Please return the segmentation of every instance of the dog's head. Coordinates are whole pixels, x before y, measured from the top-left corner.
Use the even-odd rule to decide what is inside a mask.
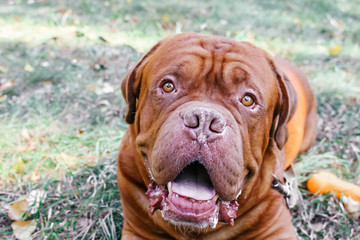
[[[290,96],[294,90],[289,82],[277,68],[272,59],[267,53],[248,43],[235,41],[220,37],[201,36],[193,33],[185,33],[169,37],[155,45],[136,65],[122,82],[122,91],[128,105],[128,110],[125,117],[136,136],[135,140],[138,150],[143,155],[143,166],[149,170],[149,179],[143,179],[150,183],[148,193],[152,213],[157,209],[161,209],[163,217],[173,223],[189,225],[201,228],[215,227],[219,220],[232,224],[237,215],[249,208],[258,201],[271,186],[272,174],[275,168],[277,155],[286,142],[287,134],[286,124],[296,104],[296,100]]]

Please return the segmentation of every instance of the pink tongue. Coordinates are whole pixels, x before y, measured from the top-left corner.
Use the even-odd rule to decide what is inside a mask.
[[[205,168],[201,164],[197,163],[196,164],[192,164],[186,167],[176,178],[171,184],[172,191],[184,197],[191,198],[197,200],[209,200],[213,198],[216,193],[208,174]]]

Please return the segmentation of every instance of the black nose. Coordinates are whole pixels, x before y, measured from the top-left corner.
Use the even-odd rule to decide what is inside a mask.
[[[186,129],[191,135],[192,137],[197,139],[199,143],[203,143],[208,142],[214,140],[219,137],[226,127],[226,123],[225,119],[221,114],[214,110],[209,108],[201,107],[197,107],[190,110],[185,113],[183,118]]]

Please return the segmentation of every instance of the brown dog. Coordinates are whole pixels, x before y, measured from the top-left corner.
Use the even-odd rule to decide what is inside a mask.
[[[316,103],[305,76],[295,67],[282,59],[273,59],[264,51],[246,42],[238,42],[222,37],[201,36],[193,33],[185,33],[169,37],[155,45],[136,65],[122,82],[122,91],[128,105],[126,120],[130,125],[122,141],[118,158],[118,179],[124,216],[123,239],[296,239],[289,212],[282,194],[272,188],[273,174],[282,181],[284,170],[300,151],[306,150],[314,140],[316,133]]]

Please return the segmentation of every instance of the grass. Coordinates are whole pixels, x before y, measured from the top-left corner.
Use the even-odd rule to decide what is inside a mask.
[[[0,127],[0,239],[15,239],[6,207],[11,202],[35,189],[44,190],[47,194],[41,203],[41,207],[31,213],[28,219],[35,219],[38,225],[33,235],[38,239],[118,239],[121,235],[121,208],[116,183],[115,160],[118,146],[127,125],[123,122],[124,104],[119,87],[122,78],[146,50],[158,40],[172,33],[188,31],[226,36],[238,40],[248,40],[272,53],[289,59],[301,67],[309,78],[317,99],[319,119],[317,141],[309,151],[299,156],[295,166],[303,199],[302,205],[292,210],[293,223],[301,239],[359,239],[360,233],[359,220],[352,219],[343,208],[343,203],[331,194],[316,196],[306,191],[305,184],[310,174],[322,169],[328,169],[346,180],[360,184],[360,166],[359,162],[360,124],[360,47],[360,6],[356,0],[338,0],[330,2],[325,0],[263,1],[187,1],[159,1],[125,0],[93,1],[48,0],[36,1],[9,0],[0,3]],[[328,52],[336,45],[342,46],[340,53],[332,55]]]

